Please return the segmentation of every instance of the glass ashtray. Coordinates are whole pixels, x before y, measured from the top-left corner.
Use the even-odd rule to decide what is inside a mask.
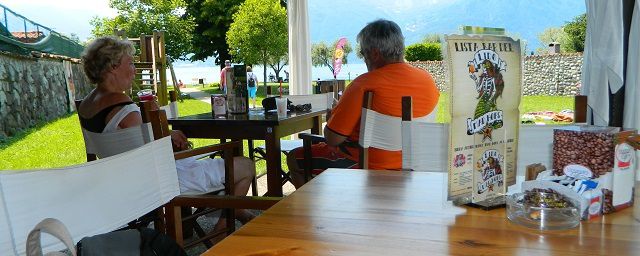
[[[542,230],[557,230],[574,228],[579,225],[581,219],[578,202],[570,198],[560,196],[563,202],[552,201],[558,199],[559,195],[555,193],[541,192],[526,192],[524,193],[517,193],[507,196],[506,205],[507,203],[507,218],[513,222],[524,226],[530,228]],[[525,200],[525,198],[529,199],[535,197],[540,200]]]

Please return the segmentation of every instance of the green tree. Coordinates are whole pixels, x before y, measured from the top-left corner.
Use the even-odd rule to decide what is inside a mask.
[[[263,75],[263,81],[266,87],[267,67],[271,62],[280,60],[288,53],[288,29],[286,9],[281,6],[279,0],[247,0],[241,4],[238,11],[233,16],[233,21],[226,35],[231,54],[235,60],[244,62],[246,65],[258,63],[262,65],[264,70]]]
[[[182,19],[191,20],[195,23],[194,32],[191,39],[192,48],[190,52],[194,54],[189,58],[193,61],[200,60],[204,60],[212,56],[215,58],[215,63],[220,66],[224,65],[224,60],[231,59],[229,51],[229,46],[227,43],[226,34],[233,20],[233,14],[237,12],[244,0],[185,0],[186,4],[186,12]]]
[[[333,59],[338,41],[338,38],[330,47],[323,41],[318,43],[312,44],[311,54],[312,60],[312,66],[318,67],[327,66],[333,75],[334,70],[333,65]],[[351,45],[348,40],[343,47],[343,53],[342,64],[348,64],[348,56],[353,50]]]
[[[289,57],[288,53],[278,59],[276,58],[272,58],[267,62],[270,64],[268,64],[274,72],[275,73],[275,77],[277,80],[279,76],[280,77],[279,73],[281,72],[284,67],[284,66],[288,64]]]
[[[546,53],[548,50],[548,45],[553,42],[560,43],[561,51],[564,52],[575,52],[575,50],[570,42],[567,34],[562,27],[556,28],[558,27],[552,27],[546,29],[537,36],[539,41],[540,41],[541,45],[537,50],[538,54]]]
[[[405,59],[408,61],[431,61],[442,60],[441,48],[440,43],[418,43],[411,45],[407,46],[405,52]]]
[[[571,21],[566,23],[564,30],[568,36],[568,42],[575,51],[580,52],[584,52],[584,44],[586,36],[587,18],[585,13],[581,15],[577,16]]]
[[[118,10],[118,15],[113,18],[106,18],[94,17],[89,23],[94,27],[92,33],[94,37],[113,35],[115,29],[124,30],[127,36],[134,38],[138,37],[142,34],[150,35],[155,30],[163,30],[165,35],[165,44],[167,56],[172,59],[186,59],[186,55],[190,52],[190,43],[194,25],[193,21],[181,18],[184,12],[185,4],[183,0],[173,0],[169,1],[159,0],[109,0],[109,7]]]

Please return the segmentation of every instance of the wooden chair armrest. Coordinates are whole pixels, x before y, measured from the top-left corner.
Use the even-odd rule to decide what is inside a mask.
[[[189,206],[194,207],[217,208],[248,209],[266,210],[281,200],[281,197],[272,197],[250,196],[215,195],[211,194],[202,194],[198,195],[180,195],[171,200],[170,204],[174,206]]]
[[[238,140],[233,142],[229,142],[206,146],[187,150],[180,151],[174,153],[174,157],[176,160],[202,154],[211,153],[218,151],[223,151],[227,149],[239,148],[242,146]]]
[[[242,196],[220,195],[203,194],[201,195],[180,195],[174,198],[165,205],[166,228],[166,232],[180,245],[184,245],[182,230],[182,216],[180,207],[184,206],[188,207],[230,209],[253,209],[266,210],[278,202],[282,198],[272,197],[260,197]],[[234,211],[229,209],[227,218],[228,226],[234,221]]]
[[[301,139],[306,140],[310,140],[312,144],[316,144],[322,142],[326,142],[325,136],[312,134],[306,133],[299,133],[298,136]]]

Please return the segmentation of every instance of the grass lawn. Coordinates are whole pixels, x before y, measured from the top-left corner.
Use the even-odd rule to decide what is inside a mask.
[[[29,129],[11,138],[4,140],[0,140],[0,170],[9,170],[59,167],[82,163],[86,161],[83,140],[77,115],[74,113],[45,124]],[[524,96],[520,108],[520,113],[548,110],[556,112],[565,109],[573,109],[573,97],[545,96]],[[210,112],[211,108],[209,104],[195,99],[186,99],[178,104],[181,116]],[[443,92],[440,99],[437,122],[448,122],[449,95]],[[203,139],[191,139],[196,146],[200,146],[217,143],[217,140]],[[264,86],[260,85],[258,92],[258,105],[265,96]],[[265,161],[258,161],[257,168],[259,173],[265,173]],[[205,92],[210,93],[221,93],[216,88],[206,87]],[[255,141],[256,146],[261,145],[264,141]],[[283,156],[283,167],[286,167],[285,160]],[[245,153],[247,148],[245,141]]]
[[[523,96],[521,100],[520,109],[520,115],[528,112],[541,111],[548,111],[559,112],[566,109],[574,110],[574,96]],[[449,104],[450,100],[448,93],[441,93],[438,106],[437,122],[442,123],[446,123],[450,122],[449,110],[450,106]],[[560,122],[548,121],[547,124],[567,124]]]

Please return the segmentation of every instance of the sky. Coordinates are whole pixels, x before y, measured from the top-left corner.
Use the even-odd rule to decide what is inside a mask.
[[[580,14],[585,12],[584,0],[545,0],[539,1],[521,0],[514,1],[498,0],[332,0],[309,0],[310,35],[312,43],[323,41],[331,43],[336,39],[344,36],[354,45],[357,32],[367,23],[377,18],[384,18],[396,21],[402,28],[407,45],[420,41],[428,33],[457,33],[460,25],[468,25],[506,28],[511,34],[528,42],[531,51],[541,46],[536,36],[546,28],[562,26],[567,21]],[[93,17],[116,17],[117,11],[108,7],[109,0],[0,0],[1,4],[35,22],[66,35],[76,34],[82,42],[92,35],[90,21]],[[349,58],[349,63],[362,63],[353,53]],[[189,64],[207,66],[211,66],[212,60],[205,63],[176,63],[184,65]],[[348,17],[348,22],[341,18],[336,17]]]

